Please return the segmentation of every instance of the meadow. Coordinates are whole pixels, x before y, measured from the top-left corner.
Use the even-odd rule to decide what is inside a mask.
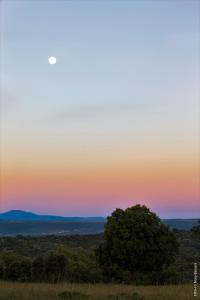
[[[190,300],[194,299],[193,292],[193,285],[189,284],[181,285],[150,286],[139,286],[116,284],[76,284],[62,283],[58,284],[38,283],[28,283],[8,282],[0,281],[0,300],[60,300],[64,299],[79,300],[128,300],[172,300],[176,299],[185,300]]]

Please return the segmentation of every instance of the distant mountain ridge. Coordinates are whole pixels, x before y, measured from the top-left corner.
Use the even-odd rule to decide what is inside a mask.
[[[102,233],[104,230],[104,225],[106,221],[106,217],[67,217],[47,215],[42,215],[20,210],[12,210],[0,214],[0,236],[12,235],[11,236],[19,234],[26,235],[34,235],[63,234],[91,234]],[[162,222],[167,225],[172,229],[185,230],[190,230],[192,227],[197,225],[198,219],[180,219],[162,219]]]
[[[197,226],[199,217],[198,219],[188,219],[190,218],[186,219],[182,219],[178,218],[176,219],[163,219],[162,222],[166,225],[168,225],[171,229],[186,230],[190,230],[193,226]]]
[[[0,213],[0,220],[15,221],[57,221],[76,222],[105,222],[106,218],[102,217],[68,217],[49,215],[42,215],[26,211],[20,210],[13,210],[2,213]]]

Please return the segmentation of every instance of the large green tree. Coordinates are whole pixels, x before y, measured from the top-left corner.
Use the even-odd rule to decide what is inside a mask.
[[[96,252],[98,261],[106,276],[115,279],[123,280],[123,278],[133,279],[135,275],[139,272],[144,274],[152,272],[160,272],[168,267],[173,260],[178,248],[178,244],[174,234],[170,231],[168,227],[163,224],[160,219],[145,206],[136,205],[125,210],[120,209],[116,209],[108,219],[105,225],[104,238],[104,242],[99,247]]]

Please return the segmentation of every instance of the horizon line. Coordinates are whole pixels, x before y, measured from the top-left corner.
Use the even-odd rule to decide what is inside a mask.
[[[99,216],[101,215],[95,216],[96,215],[86,216],[79,216],[75,215],[71,216],[66,216],[60,215],[48,214],[44,213],[46,214],[31,211],[20,209],[12,209],[10,210],[4,211],[0,211],[0,215],[3,214],[10,212],[16,211],[19,212],[29,213],[34,214],[40,216],[49,216],[65,218],[86,218],[84,219],[91,218],[102,218],[106,219],[109,215],[105,216]],[[162,218],[157,214],[156,214],[159,218],[164,220],[171,219],[177,220],[194,219],[200,219],[200,215],[199,217],[168,217]]]

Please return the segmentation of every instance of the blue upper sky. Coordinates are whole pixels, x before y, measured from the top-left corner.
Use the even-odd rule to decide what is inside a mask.
[[[131,161],[132,157],[151,162],[153,166],[168,157],[173,168],[174,161],[181,165],[193,165],[193,160],[197,158],[199,150],[199,65],[200,42],[199,37],[199,1],[160,1],[38,1],[3,0],[1,4],[1,47],[2,131],[4,162],[5,168],[13,171],[13,166],[24,165],[25,171],[30,164],[43,168],[58,166],[65,168],[68,162],[72,168],[102,164],[109,167],[109,163],[113,160],[113,164],[123,160]],[[48,64],[48,56],[56,56],[57,64],[52,66]],[[7,202],[16,203],[21,196],[9,196]],[[176,204],[181,198],[175,193],[173,198]],[[196,196],[191,195],[192,202],[196,203]],[[69,161],[63,162],[63,152]],[[195,203],[190,213],[195,213]],[[16,208],[26,209],[19,204]],[[82,154],[80,149],[84,149],[86,154]],[[159,207],[156,203],[151,206]],[[189,199],[186,194],[184,200]],[[10,204],[9,208],[15,208]],[[27,209],[32,208],[30,204]],[[192,190],[191,185],[188,190]]]

